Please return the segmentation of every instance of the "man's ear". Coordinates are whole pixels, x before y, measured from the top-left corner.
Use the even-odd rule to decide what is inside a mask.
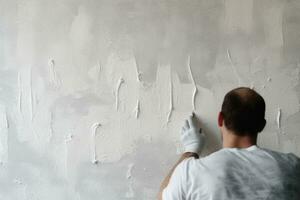
[[[222,112],[219,112],[218,117],[218,126],[220,127],[224,126],[223,125],[224,118]]]

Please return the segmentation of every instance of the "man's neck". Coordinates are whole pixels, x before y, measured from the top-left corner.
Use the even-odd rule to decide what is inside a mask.
[[[249,135],[243,136],[235,135],[235,134],[228,132],[227,132],[223,134],[223,148],[247,148],[251,146],[256,145],[257,137],[258,136],[247,136]]]

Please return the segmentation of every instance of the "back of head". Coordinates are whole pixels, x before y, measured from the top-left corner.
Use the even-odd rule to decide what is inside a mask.
[[[240,87],[230,91],[225,95],[221,110],[226,128],[230,130],[235,134],[241,136],[247,135],[251,135],[255,136],[257,133],[262,131],[266,123],[265,118],[265,102],[262,96],[255,91],[249,88],[245,87]]]

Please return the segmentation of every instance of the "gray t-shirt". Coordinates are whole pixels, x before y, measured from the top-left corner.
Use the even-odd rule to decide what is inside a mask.
[[[163,192],[163,200],[244,200],[300,200],[300,159],[291,153],[287,154],[277,152],[261,148],[254,145],[248,148],[241,149],[235,148],[224,148],[208,156],[199,159],[191,158],[185,160],[176,167],[168,185]]]

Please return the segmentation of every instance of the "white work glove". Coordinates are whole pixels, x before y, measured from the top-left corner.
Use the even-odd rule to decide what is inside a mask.
[[[185,120],[184,126],[182,127],[181,138],[181,142],[184,148],[184,152],[191,152],[195,153],[200,154],[205,144],[205,136],[202,132],[201,134],[201,129],[197,122],[197,120],[194,113],[192,114],[194,115],[189,116],[188,120]]]

